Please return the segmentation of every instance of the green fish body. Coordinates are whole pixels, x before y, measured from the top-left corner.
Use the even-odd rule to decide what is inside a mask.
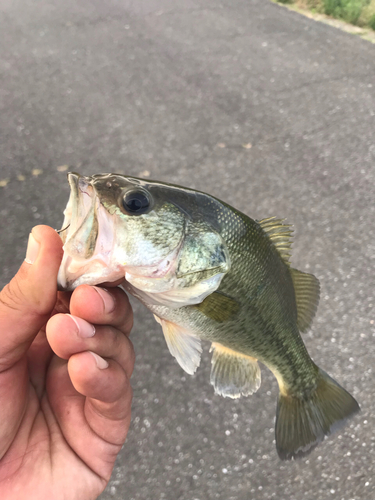
[[[276,426],[276,447],[281,460],[305,456],[341,423],[360,409],[355,399],[312,361],[300,336],[311,325],[319,300],[319,281],[313,276],[290,267],[291,228],[281,220],[272,218],[256,221],[223,202],[207,194],[172,185],[113,174],[100,174],[89,178],[69,173],[71,192],[63,226],[64,255],[58,278],[60,289],[71,290],[82,284],[95,284],[125,278],[124,288],[142,301],[152,312],[162,327],[169,350],[187,373],[193,374],[201,361],[201,340],[212,342],[211,382],[216,393],[226,397],[236,398],[254,393],[260,386],[259,360],[273,372],[279,385]]]

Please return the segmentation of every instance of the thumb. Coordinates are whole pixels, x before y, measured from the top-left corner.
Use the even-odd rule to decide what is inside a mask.
[[[20,359],[27,350],[40,329],[46,322],[56,303],[57,291],[57,275],[62,256],[62,241],[56,232],[48,226],[35,226],[29,236],[27,251],[25,260],[16,275],[11,281],[0,293],[0,370],[7,369]]]

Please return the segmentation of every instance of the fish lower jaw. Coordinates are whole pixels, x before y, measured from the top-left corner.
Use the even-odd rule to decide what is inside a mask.
[[[59,270],[57,279],[58,289],[60,291],[72,291],[79,286],[84,284],[89,285],[97,285],[106,282],[114,282],[125,278],[125,272],[123,266],[113,266],[98,258],[85,261],[75,260],[68,256],[65,256]]]

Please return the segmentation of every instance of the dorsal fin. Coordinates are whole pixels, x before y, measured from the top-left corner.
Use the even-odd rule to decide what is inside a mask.
[[[290,224],[284,224],[284,219],[277,219],[274,217],[263,219],[258,222],[262,228],[267,234],[277,249],[279,253],[284,261],[289,267],[290,264],[289,260],[291,255],[292,235],[293,231]]]
[[[301,333],[306,332],[310,327],[318,306],[320,294],[320,285],[318,279],[311,274],[301,272],[301,271],[291,268],[291,274],[294,286],[297,309],[297,325]]]

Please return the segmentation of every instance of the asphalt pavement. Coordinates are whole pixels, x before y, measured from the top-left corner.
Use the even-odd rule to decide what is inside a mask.
[[[28,233],[35,224],[44,223],[59,228],[69,192],[64,165],[85,175],[111,171],[176,183],[209,192],[255,218],[274,216],[285,217],[296,227],[292,266],[315,274],[321,280],[322,296],[312,331],[303,337],[313,359],[358,398],[362,410],[349,425],[321,444],[308,458],[283,464],[277,457],[273,440],[277,384],[271,373],[262,366],[262,386],[254,396],[233,401],[215,396],[209,382],[210,358],[207,345],[197,375],[188,377],[169,354],[160,327],[140,304],[134,302],[135,324],[132,337],[138,358],[134,375],[133,421],[126,443],[116,463],[112,479],[100,500],[249,500],[369,500],[375,497],[374,298],[375,226],[375,46],[359,38],[304,17],[266,0],[58,0],[2,0],[0,4],[0,252],[1,286],[11,278],[24,258]]]

